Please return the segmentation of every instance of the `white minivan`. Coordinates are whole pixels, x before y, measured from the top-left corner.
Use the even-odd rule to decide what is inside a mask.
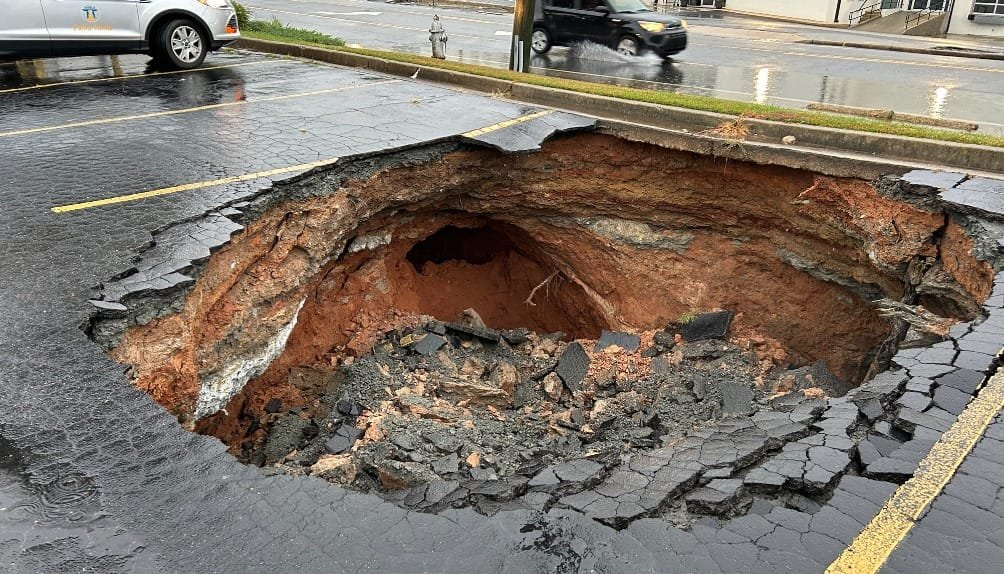
[[[218,49],[240,38],[236,14],[228,0],[4,0],[0,5],[0,60],[26,58],[131,53],[147,53],[168,67],[187,69],[201,65],[208,52]]]

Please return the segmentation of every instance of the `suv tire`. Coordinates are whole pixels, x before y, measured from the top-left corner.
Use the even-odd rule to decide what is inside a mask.
[[[203,62],[209,50],[209,44],[205,34],[200,27],[190,20],[186,19],[177,19],[169,22],[158,32],[151,45],[151,55],[160,62],[175,69],[191,69],[200,66]]]
[[[616,47],[617,52],[623,55],[632,56],[637,56],[641,54],[640,45],[637,39],[629,35],[627,35],[620,38]]]
[[[531,47],[534,52],[538,54],[545,54],[550,51],[553,44],[550,33],[544,28],[537,27],[533,29],[531,40]]]

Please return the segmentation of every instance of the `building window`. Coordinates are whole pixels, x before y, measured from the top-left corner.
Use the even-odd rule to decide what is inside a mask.
[[[973,4],[972,13],[977,14],[991,14],[1004,15],[1004,0],[978,0]]]

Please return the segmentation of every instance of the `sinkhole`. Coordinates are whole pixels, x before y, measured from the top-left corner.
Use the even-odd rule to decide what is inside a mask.
[[[896,176],[870,181],[693,154],[597,133],[555,138],[536,154],[516,156],[451,144],[355,160],[274,188],[231,213],[243,226],[230,240],[189,268],[194,284],[159,298],[148,291],[118,300],[128,312],[92,318],[90,332],[117,360],[130,365],[134,383],[196,432],[217,436],[241,460],[272,473],[316,476],[429,512],[469,504],[488,514],[548,490],[533,481],[554,464],[572,464],[582,484],[595,484],[631,453],[652,452],[698,433],[772,410],[785,411],[843,393],[885,369],[898,346],[933,344],[957,321],[974,319],[991,288],[993,269],[972,222],[906,192]],[[570,486],[541,505],[554,505]]]

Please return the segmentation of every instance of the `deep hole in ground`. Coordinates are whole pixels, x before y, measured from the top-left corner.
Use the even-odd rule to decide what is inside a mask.
[[[628,454],[672,445],[694,432],[788,407],[815,413],[812,401],[842,393],[884,369],[898,345],[936,342],[954,321],[974,318],[991,287],[993,269],[977,257],[965,222],[927,203],[903,201],[896,178],[876,183],[705,157],[593,134],[556,139],[537,154],[512,157],[492,151],[449,148],[385,162],[365,160],[276,189],[245,209],[246,227],[209,259],[185,299],[124,331],[111,356],[132,366],[135,382],[192,429],[221,438],[240,459],[278,473],[313,474],[427,510],[472,504],[488,513],[527,495],[542,468],[564,461],[586,460],[579,486],[597,482]],[[431,504],[412,503],[444,484],[455,486]],[[619,332],[613,346],[595,343],[604,330]],[[713,323],[702,332],[693,327],[704,320]]]

